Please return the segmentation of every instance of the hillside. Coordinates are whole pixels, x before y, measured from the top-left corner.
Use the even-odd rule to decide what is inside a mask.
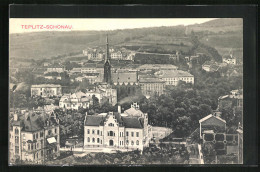
[[[242,24],[240,19],[218,19],[201,24],[197,24],[188,26],[157,27],[133,29],[116,30],[107,32],[108,31],[83,31],[57,32],[44,32],[16,34],[10,34],[10,58],[23,59],[38,59],[49,58],[72,53],[81,53],[83,49],[88,47],[105,46],[105,35],[109,33],[109,41],[111,46],[123,46],[138,51],[148,51],[174,53],[176,50],[184,52],[188,52],[192,46],[189,36],[192,29],[195,32],[202,32],[207,33],[207,37],[202,37],[201,42],[206,43],[213,47],[222,48],[242,48]],[[225,35],[230,35],[231,31],[233,35],[228,37]],[[221,31],[221,35],[217,34]]]

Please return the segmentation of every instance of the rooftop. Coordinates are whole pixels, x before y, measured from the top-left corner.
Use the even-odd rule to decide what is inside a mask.
[[[31,88],[38,88],[42,87],[49,88],[54,88],[61,87],[61,85],[49,84],[41,84],[37,85],[32,85]]]
[[[181,77],[193,77],[193,75],[185,71],[177,70],[162,70],[158,72],[157,75],[161,78],[166,78]]]
[[[164,83],[164,81],[160,80],[157,78],[140,78],[139,81],[141,83]]]

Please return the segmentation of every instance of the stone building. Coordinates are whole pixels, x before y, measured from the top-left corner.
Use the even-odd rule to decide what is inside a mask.
[[[113,112],[103,113],[96,115],[86,115],[84,123],[84,149],[93,148],[105,148],[134,150],[136,149],[143,150],[144,147],[148,146],[149,142],[148,123],[148,115],[140,111],[138,103],[132,103],[131,108],[126,110],[122,114],[120,105],[118,108],[118,112]]]
[[[140,78],[139,81],[139,85],[141,88],[142,94],[147,97],[149,97],[156,94],[156,95],[160,95],[164,93],[165,87],[165,82],[161,80],[160,80],[157,78]]]
[[[9,159],[10,163],[14,163],[18,161],[36,163],[41,164],[48,160],[57,158],[60,154],[60,140],[59,121],[54,113],[50,114],[43,113],[29,112],[22,112],[19,114],[14,114],[12,120],[11,118],[9,133]]]

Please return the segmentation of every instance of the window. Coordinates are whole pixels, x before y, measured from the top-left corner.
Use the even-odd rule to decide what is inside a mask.
[[[97,143],[99,143],[99,138],[97,138]]]
[[[87,141],[88,139],[88,142],[90,142],[90,138],[88,137]]]
[[[50,129],[48,132],[48,135],[51,135],[52,131]]]
[[[31,144],[31,150],[33,150],[33,144]]]
[[[134,145],[134,141],[131,141],[131,145]]]
[[[111,131],[109,131],[108,134],[108,136],[115,136],[115,132]]]
[[[93,128],[92,133],[93,134],[95,134],[95,130]]]
[[[36,156],[38,160],[38,153],[36,153]]]
[[[15,143],[18,144],[19,142],[19,137],[17,136],[15,136]]]
[[[39,147],[39,143],[37,143],[37,150]]]
[[[139,132],[136,132],[136,137],[139,137]]]
[[[131,136],[134,137],[134,132],[131,132]]]
[[[95,142],[95,138],[92,138],[92,142],[94,143]]]
[[[122,142],[122,146],[124,144],[123,140]]]
[[[90,130],[88,128],[87,133],[88,134],[90,134]]]
[[[33,134],[33,140],[35,140],[35,134]]]
[[[100,132],[98,131],[100,130],[97,130],[97,134],[98,136]]]
[[[101,145],[102,144],[102,140],[100,140]]]
[[[136,143],[136,145],[139,145],[139,140],[137,140]]]
[[[36,135],[36,139],[38,139],[38,132]]]
[[[127,146],[129,143],[129,141],[127,139],[126,142]]]
[[[102,130],[100,133],[101,137],[102,135]]]
[[[43,149],[41,152],[41,158],[43,155]]]
[[[41,140],[41,148],[43,148],[43,140]]]
[[[130,135],[128,134],[130,133],[126,132],[126,136]]]
[[[19,154],[19,146],[15,146],[15,153],[18,154]]]
[[[57,129],[55,127],[55,135],[57,133]]]
[[[15,132],[15,134],[19,134],[19,131],[16,127]]]
[[[30,150],[30,144],[28,144],[28,150]]]
[[[108,126],[114,126],[114,124],[113,123],[109,123]]]
[[[43,137],[43,132],[40,132],[40,137]]]

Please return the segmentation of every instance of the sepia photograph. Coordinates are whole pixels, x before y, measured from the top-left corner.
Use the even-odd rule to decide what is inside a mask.
[[[184,165],[243,164],[243,18],[9,18],[9,143],[9,165],[39,165],[54,166],[95,165]]]

